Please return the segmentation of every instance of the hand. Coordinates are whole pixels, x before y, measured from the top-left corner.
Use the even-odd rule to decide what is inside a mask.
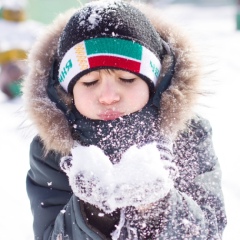
[[[109,208],[106,204],[106,200],[110,198],[110,193],[111,191],[109,182],[110,182],[112,178],[111,174],[112,174],[111,170],[113,166],[106,155],[104,154],[102,150],[95,146],[86,147],[76,144],[72,150],[72,156],[67,156],[62,158],[60,164],[61,169],[66,173],[69,179],[69,183],[75,195],[82,200],[98,207],[106,212],[110,212]]]
[[[128,206],[134,206],[138,208],[146,207],[151,204],[165,197],[173,187],[174,184],[173,180],[177,175],[177,169],[174,163],[167,160],[160,159],[162,150],[162,156],[164,151],[154,142],[145,145],[139,148],[135,146],[130,147],[123,155],[120,163],[114,165],[113,173],[115,185],[113,193],[109,201],[109,205],[113,208],[120,208]],[[168,152],[168,156],[170,156],[171,151],[170,149]],[[166,143],[164,148],[166,152]],[[167,153],[163,155],[166,157]]]
[[[160,159],[160,147],[154,142],[143,146],[139,148],[135,146],[130,147],[123,155],[121,161],[114,166],[100,148],[95,146],[85,147],[78,144],[72,151],[72,156],[68,157],[62,158],[61,167],[67,174],[69,178],[69,182],[75,195],[84,201],[94,205],[106,212],[111,212],[119,208],[130,206],[134,206],[138,208],[151,204],[165,197],[173,186],[172,172],[177,173],[176,166],[169,161]]]

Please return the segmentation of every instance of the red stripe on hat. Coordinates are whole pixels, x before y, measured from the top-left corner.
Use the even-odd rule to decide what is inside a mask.
[[[115,68],[126,69],[126,70],[138,73],[140,72],[140,68],[141,64],[140,62],[125,58],[118,57],[114,56],[109,56],[103,55],[101,56],[97,56],[89,57],[88,59],[90,68],[99,67],[111,67]]]

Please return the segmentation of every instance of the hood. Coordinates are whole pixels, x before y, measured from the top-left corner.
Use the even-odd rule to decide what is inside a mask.
[[[41,36],[36,42],[32,48],[28,56],[29,72],[23,83],[23,96],[25,109],[29,117],[35,126],[44,144],[46,151],[54,150],[62,154],[68,154],[73,145],[73,141],[67,120],[64,115],[48,97],[46,90],[48,79],[57,47],[58,40],[61,33],[66,24],[72,15],[77,9],[71,9],[57,18],[51,25],[47,27]],[[175,56],[176,60],[175,72],[171,84],[168,88],[162,95],[160,105],[160,111],[159,130],[174,140],[178,132],[184,128],[187,121],[192,117],[199,90],[200,69],[199,62],[195,56],[195,52],[188,39],[178,27],[171,23],[163,17],[161,12],[148,5],[142,4],[134,4],[134,6],[141,10],[145,14],[164,40],[170,45]],[[164,77],[171,62],[170,57],[166,56],[162,63],[162,70],[161,77]]]

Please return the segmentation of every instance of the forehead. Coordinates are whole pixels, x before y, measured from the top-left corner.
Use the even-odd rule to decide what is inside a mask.
[[[127,71],[120,69],[113,69],[108,68],[104,69],[100,69],[91,71],[83,76],[98,74],[100,75],[103,74],[121,74],[119,75],[124,74],[133,75],[137,76],[137,75],[128,71]]]
[[[116,69],[102,69],[97,71],[100,73],[102,72],[110,74],[115,73],[116,73]]]

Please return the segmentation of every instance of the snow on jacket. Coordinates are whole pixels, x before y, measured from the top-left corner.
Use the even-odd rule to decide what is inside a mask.
[[[179,174],[174,183],[174,187],[161,203],[162,209],[159,226],[160,232],[159,239],[221,239],[226,223],[226,219],[221,188],[221,173],[218,162],[213,149],[211,137],[211,128],[206,120],[194,115],[193,111],[199,91],[199,82],[201,77],[199,69],[199,63],[189,42],[175,26],[165,21],[161,16],[161,12],[146,5],[136,5],[150,20],[160,34],[171,46],[174,52],[176,59],[175,73],[171,85],[163,94],[161,99],[160,128],[169,137],[174,140],[174,162],[178,168]],[[76,10],[72,10],[60,16],[46,31],[43,36],[36,42],[31,51],[29,57],[30,72],[25,80],[23,88],[26,110],[37,129],[39,135],[33,139],[30,150],[30,168],[27,178],[27,188],[34,219],[33,224],[35,239],[71,239],[109,239],[100,229],[112,231],[111,227],[118,223],[119,219],[112,215],[109,220],[107,214],[102,219],[106,223],[105,227],[96,228],[100,223],[95,223],[86,218],[86,209],[92,206],[87,206],[73,194],[66,175],[60,168],[59,163],[61,157],[69,154],[74,142],[65,116],[48,97],[46,90],[51,67],[56,51],[59,35],[72,14]],[[169,59],[163,59],[163,75],[169,64]],[[102,213],[94,208],[93,212],[97,214]]]

